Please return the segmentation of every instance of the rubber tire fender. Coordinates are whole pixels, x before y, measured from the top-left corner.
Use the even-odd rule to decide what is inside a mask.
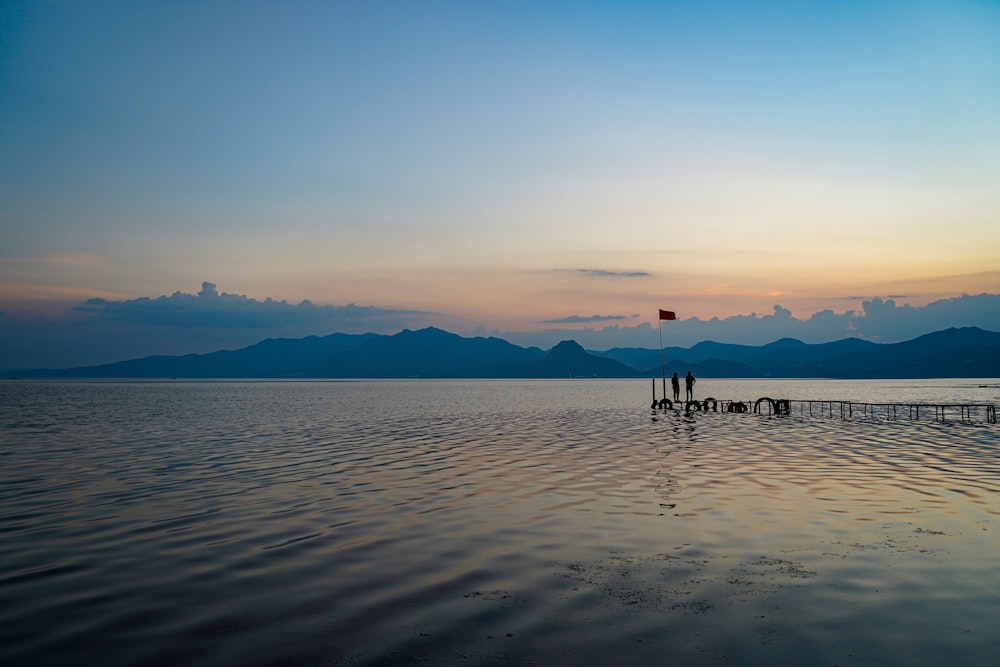
[[[753,413],[760,413],[760,406],[761,402],[765,401],[769,403],[773,412],[776,412],[775,401],[768,397],[763,397],[758,399],[754,404]]]

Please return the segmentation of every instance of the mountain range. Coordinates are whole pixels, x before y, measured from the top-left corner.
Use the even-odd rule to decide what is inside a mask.
[[[523,348],[495,337],[464,337],[432,327],[393,335],[339,333],[298,339],[269,339],[245,348],[179,356],[151,356],[102,365],[63,369],[17,370],[18,378],[410,378],[549,378],[588,377],[611,378],[660,377],[662,367],[669,373],[692,371],[697,377],[759,378],[877,378],[1000,377],[1000,333],[972,327],[952,328],[891,345],[850,338],[822,344],[809,344],[788,337],[760,346],[737,345],[706,341],[688,348],[672,347],[663,349],[617,348],[605,351],[587,351],[574,341],[564,341],[547,351],[535,347]]]

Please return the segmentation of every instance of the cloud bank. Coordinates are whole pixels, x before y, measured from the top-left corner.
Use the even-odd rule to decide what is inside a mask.
[[[772,313],[742,315],[704,320],[697,318],[682,319],[661,323],[664,345],[688,347],[704,340],[741,344],[764,344],[785,337],[797,338],[809,343],[819,343],[853,337],[884,343],[897,342],[951,327],[975,326],[992,331],[1000,331],[1000,295],[983,293],[939,300],[922,307],[896,303],[894,299],[875,298],[863,301],[860,311],[850,310],[843,313],[825,309],[804,319],[795,318],[787,308],[775,304]],[[562,340],[572,338],[588,349],[603,350],[618,347],[657,348],[660,335],[655,324],[643,323],[632,327],[612,325],[601,328],[553,328],[540,333],[498,332],[492,333],[518,345],[534,345],[547,349]]]
[[[117,301],[100,298],[90,299],[73,309],[99,320],[123,322],[135,324],[181,328],[258,329],[282,329],[312,325],[346,333],[361,333],[401,327],[414,316],[424,317],[432,314],[420,311],[386,309],[350,304],[343,306],[317,306],[307,300],[294,304],[269,298],[261,301],[240,294],[219,293],[215,284],[203,281],[201,291],[196,294],[176,292],[170,296]]]
[[[87,299],[63,317],[24,317],[0,313],[0,369],[57,368],[99,364],[157,354],[179,355],[245,347],[267,338],[293,338],[334,333],[395,333],[405,328],[443,326],[446,314],[355,305],[319,306],[306,300],[296,304],[221,292],[211,283],[205,281],[197,294],[177,292],[169,296],[117,300],[102,298]],[[661,323],[664,345],[688,347],[704,340],[743,344],[764,344],[786,336],[813,343],[856,337],[879,342],[896,342],[950,327],[973,326],[1000,332],[1000,295],[983,293],[939,300],[922,307],[899,304],[892,298],[863,300],[860,310],[838,313],[826,309],[801,320],[778,304],[769,312],[708,319],[691,318]],[[555,326],[541,331],[453,330],[462,335],[494,335],[519,345],[546,349],[571,338],[592,351],[623,347],[657,348],[660,339],[656,323],[644,322],[629,326],[641,316],[613,314],[565,317],[544,322]]]
[[[622,315],[596,315],[584,316],[575,315],[557,319],[543,320],[538,323],[543,324],[576,324],[607,321],[620,321],[633,318],[637,318],[640,316],[635,314],[630,316]]]
[[[576,272],[586,275],[596,277],[626,277],[631,278],[638,277],[642,278],[651,276],[652,274],[646,271],[614,271],[598,269],[579,268]]]
[[[295,338],[333,333],[395,333],[402,329],[425,326],[435,319],[436,313],[349,304],[342,306],[318,306],[306,300],[295,304],[268,298],[262,301],[244,295],[219,292],[213,283],[205,281],[197,294],[178,292],[165,296],[118,300],[99,298],[88,299],[62,317],[0,315],[0,369],[37,368],[61,368],[99,364],[157,354],[174,355],[211,352],[248,346],[267,338]]]

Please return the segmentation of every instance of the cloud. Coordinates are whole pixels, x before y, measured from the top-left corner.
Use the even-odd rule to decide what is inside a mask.
[[[72,252],[66,253],[49,254],[40,261],[59,266],[83,267],[94,268],[106,268],[110,266],[109,262],[105,257],[88,253]]]
[[[333,333],[395,333],[402,329],[444,324],[447,314],[354,305],[318,306],[309,301],[291,303],[222,292],[207,281],[196,294],[177,292],[169,296],[133,298],[100,297],[88,299],[71,311],[55,316],[25,315],[8,310],[0,327],[0,368],[62,368],[110,362],[156,354],[203,353],[249,346],[265,338],[295,338]],[[704,340],[744,344],[764,344],[787,336],[815,344],[854,336],[878,342],[896,342],[951,327],[973,326],[1000,332],[1000,294],[978,294],[938,300],[921,307],[897,303],[895,299],[880,297],[863,299],[858,309],[839,313],[825,309],[802,319],[794,317],[789,309],[776,303],[769,313],[754,313],[707,319],[691,318],[661,323],[664,345],[688,347]],[[548,349],[562,340],[573,339],[592,351],[631,346],[654,349],[659,345],[658,323],[642,322],[639,315],[597,315],[575,315],[543,322],[553,327],[542,331],[492,331],[488,333],[518,345]],[[488,335],[481,329],[471,332],[454,331],[466,335]]]
[[[39,303],[46,303],[57,304],[62,308],[68,303],[76,302],[82,299],[94,297],[95,290],[89,288],[31,283],[0,283],[0,298],[3,302],[36,309]],[[121,294],[111,292],[95,292],[104,295],[105,298],[123,298]]]
[[[819,343],[854,337],[880,342],[897,342],[951,327],[974,326],[993,331],[1000,331],[1000,294],[978,294],[938,300],[922,307],[899,305],[892,299],[870,298],[862,302],[862,308],[841,313],[823,310],[803,319],[793,317],[790,310],[775,304],[771,313],[761,314],[756,313],[704,320],[697,318],[681,319],[662,324],[664,345],[688,347],[704,340],[743,344],[764,344],[785,337],[797,338],[808,343]],[[632,327],[615,324],[599,328],[554,328],[539,332],[497,332],[496,335],[518,345],[529,345],[548,348],[562,340],[573,339],[588,349],[603,350],[619,347],[657,348],[659,341],[657,327],[647,322]],[[547,322],[555,324],[572,324],[567,320]]]
[[[176,292],[171,295],[154,298],[144,297],[129,300],[89,299],[73,309],[96,319],[144,325],[180,328],[249,329],[265,330],[272,329],[300,328],[304,325],[313,325],[316,331],[323,329],[354,333],[381,330],[405,325],[412,316],[426,317],[432,314],[421,311],[387,309],[351,304],[344,306],[318,306],[307,300],[294,304],[269,298],[261,301],[243,295],[218,292],[216,285],[210,282],[203,282],[201,291],[196,294]]]
[[[580,268],[575,271],[589,276],[600,277],[649,277],[651,273],[643,271],[612,271],[597,269],[592,269]]]
[[[438,314],[424,311],[389,309],[351,304],[343,306],[318,306],[308,301],[293,304],[268,298],[262,301],[242,295],[219,292],[215,284],[205,282],[197,294],[177,292],[169,296],[122,299],[103,297],[88,299],[71,310],[42,316],[8,313],[0,330],[0,368],[62,368],[106,363],[156,354],[177,355],[239,348],[254,344],[266,338],[296,338],[334,333],[395,333],[404,328],[428,326],[441,318]]]
[[[13,257],[3,258],[5,263],[18,266],[33,266],[92,268],[107,268],[111,266],[110,262],[103,256],[90,253],[76,252],[66,252],[62,253],[52,253],[41,256],[21,257]]]
[[[915,331],[928,332],[950,327],[975,326],[994,331],[1000,330],[1000,295],[986,293],[973,296],[967,295],[935,301],[922,307],[914,307],[906,304],[898,306],[894,299],[876,298],[863,302],[864,316],[855,319],[859,332],[873,340],[898,340],[911,337],[910,332]]]
[[[619,321],[638,317],[638,315],[627,316],[625,315],[596,315],[584,316],[575,315],[562,318],[540,321],[541,324],[574,324],[595,322],[608,321]]]

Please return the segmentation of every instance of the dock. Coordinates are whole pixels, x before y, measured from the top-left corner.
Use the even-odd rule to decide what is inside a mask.
[[[723,400],[710,397],[703,400],[681,401],[674,402],[668,399],[654,400],[650,409],[677,409],[689,414],[696,412],[714,412],[845,419],[954,421],[997,424],[997,410],[995,405],[987,403],[879,403],[837,400],[822,400],[776,399],[764,397],[749,401]]]

